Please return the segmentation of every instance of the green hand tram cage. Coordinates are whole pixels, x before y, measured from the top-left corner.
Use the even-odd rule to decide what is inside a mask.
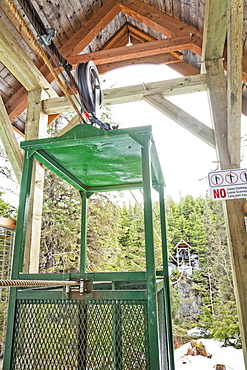
[[[106,131],[85,124],[77,126],[60,137],[26,141],[20,144],[25,153],[13,262],[12,279],[30,281],[30,285],[48,285],[45,289],[28,289],[24,287],[11,287],[6,345],[3,370],[56,370],[91,370],[96,369],[129,370],[133,369],[162,370],[174,370],[173,348],[166,238],[164,195],[164,181],[150,126]],[[34,158],[38,161],[80,191],[82,202],[80,260],[80,271],[72,273],[23,274],[23,267],[29,199]],[[87,200],[93,193],[128,190],[143,188],[146,270],[138,272],[87,272],[87,211]],[[162,271],[156,271],[155,266],[153,217],[151,191],[153,187],[159,195],[163,266]],[[53,280],[59,287],[54,288],[51,283]]]

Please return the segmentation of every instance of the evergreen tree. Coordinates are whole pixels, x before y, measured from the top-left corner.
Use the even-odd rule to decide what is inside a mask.
[[[2,196],[3,196],[4,193],[2,192],[0,192],[0,215],[1,217],[12,218],[16,218],[16,210],[14,206],[13,206],[9,203],[4,201]]]
[[[195,271],[192,277],[193,281],[193,289],[196,289],[202,300],[201,309],[201,314],[188,320],[178,321],[185,328],[191,325],[201,326],[206,332],[211,334],[214,338],[223,340],[226,345],[232,342],[237,346],[240,344],[240,338],[234,294],[229,252],[227,246],[226,233],[222,205],[220,202],[213,202],[208,197],[204,198],[201,197],[194,200],[190,195],[180,200],[179,205],[169,198],[167,201],[167,208],[168,238],[170,251],[174,258],[173,248],[182,238],[192,246],[192,252],[198,254],[199,264],[199,269]],[[176,288],[171,290],[174,298],[173,303],[173,311],[178,312],[179,307],[184,303],[182,298],[178,300]],[[183,274],[175,273],[173,282],[180,281]]]

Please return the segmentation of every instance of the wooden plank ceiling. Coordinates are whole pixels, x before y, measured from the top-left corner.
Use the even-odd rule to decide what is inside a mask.
[[[125,65],[131,65],[141,63],[167,64],[173,69],[185,76],[200,74],[201,63],[205,0],[150,0],[146,1],[136,0],[89,0],[85,1],[75,0],[65,0],[49,2],[45,0],[33,0],[32,4],[38,12],[42,21],[47,28],[53,27],[57,30],[54,42],[62,55],[75,67],[78,62],[93,60],[101,73]],[[19,133],[24,134],[27,102],[27,92],[40,86],[50,90],[50,96],[63,95],[53,80],[53,77],[45,65],[30,39],[16,18],[7,1],[3,0],[0,4],[0,30],[1,34],[0,49],[0,93],[10,120],[15,128]],[[242,78],[243,85],[244,111],[246,91],[245,84],[247,80],[247,63],[244,43],[243,70]],[[223,45],[224,50],[225,35],[221,36],[220,28],[206,36],[218,45],[215,34],[224,38]],[[37,36],[20,6],[18,1],[13,1],[33,33]],[[52,114],[49,118],[50,122],[55,118]],[[132,47],[125,47],[131,41]],[[217,10],[222,13],[222,8]]]

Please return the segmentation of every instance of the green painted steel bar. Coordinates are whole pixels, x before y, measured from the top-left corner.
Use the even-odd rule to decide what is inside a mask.
[[[142,280],[146,280],[146,272],[91,272],[93,273],[88,273],[86,274],[86,278],[91,280],[91,279],[95,281],[133,281],[138,280],[138,281]]]
[[[73,138],[69,140],[60,140],[45,142],[45,139],[41,139],[41,140],[35,143],[35,141],[26,141],[20,146],[24,149],[29,148],[34,148],[37,144],[38,142],[38,147],[43,150],[56,149],[66,147],[66,148],[71,147],[79,146],[87,144],[89,144],[96,141],[97,137],[93,136],[94,137],[82,138]],[[111,135],[111,140],[116,141],[121,141],[125,138],[131,136],[127,133],[123,133],[125,134],[120,134],[112,136]],[[109,138],[109,135],[101,135],[99,136],[101,141],[107,140],[108,142]]]
[[[87,293],[81,294],[76,292],[72,292],[66,296],[63,290],[43,290],[21,289],[23,290],[18,290],[17,295],[17,299],[33,299],[48,300],[48,299],[52,300],[61,299],[90,300],[133,300],[138,301],[138,300],[142,301],[147,299],[147,293],[144,291],[112,291],[106,290],[98,291],[94,291],[91,293]]]
[[[81,241],[80,260],[80,270],[81,274],[86,272],[87,258],[87,196],[86,192],[81,192],[80,191],[82,204],[81,205]]]
[[[5,370],[10,370],[11,368],[12,349],[14,336],[15,315],[16,307],[16,296],[17,288],[15,288],[11,287],[10,290],[9,300],[8,309],[8,318],[5,343],[5,348],[3,365],[2,369]]]
[[[122,322],[121,307],[120,302],[116,302],[116,305],[113,306],[112,325],[112,347],[114,366],[114,370],[122,370]],[[112,284],[112,288],[113,292],[116,289],[117,285],[114,281]]]
[[[33,161],[33,157],[28,155],[30,152],[26,151],[24,157],[21,186],[19,206],[18,211],[18,215],[16,231],[14,249],[12,269],[12,279],[18,279],[18,273],[22,271],[23,265],[25,247],[27,226],[28,218],[29,204],[30,196],[30,192],[32,177]]]
[[[134,290],[124,291],[125,290],[117,291],[111,291],[107,290],[103,291],[104,290],[100,291],[94,291],[91,293],[87,293],[80,295],[80,293],[73,292],[73,290],[70,294],[70,298],[72,299],[85,300],[137,300],[135,301],[142,300],[146,300],[147,298],[147,292],[145,291],[138,291]]]
[[[131,190],[136,189],[140,189],[144,186],[143,185],[141,181],[134,183],[129,182],[128,184],[118,184],[114,185],[96,186],[88,186],[87,189],[88,191],[92,191],[94,193],[99,192],[116,191]]]
[[[160,186],[159,191],[160,217],[162,243],[163,270],[164,280],[164,302],[166,325],[167,342],[168,346],[169,366],[170,366],[169,370],[175,370],[174,352],[173,343],[172,320],[171,312],[170,293],[169,273],[168,268],[168,260],[166,226],[165,211],[164,188]]]
[[[88,126],[81,129],[86,132],[82,134],[80,133],[81,127],[77,127],[70,130],[70,131],[59,137],[54,138],[50,138],[31,140],[27,140],[21,143],[21,148],[25,150],[33,148],[39,147],[43,149],[65,146],[67,147],[74,144],[75,140],[79,143],[76,145],[81,145],[81,143],[90,143],[98,140],[96,139],[101,137],[101,140],[108,140],[110,136],[112,140],[120,138],[121,140],[126,137],[130,137],[136,140],[134,135],[149,133],[151,130],[151,126],[146,126],[136,127],[118,130],[106,131],[108,132],[96,128],[92,126]]]
[[[27,274],[21,273],[18,274],[18,279],[25,280],[72,280],[71,275],[70,273],[40,273],[42,274],[34,273]],[[79,276],[78,279],[80,278]],[[78,275],[80,275],[79,273]]]
[[[151,188],[151,172],[150,149],[150,137],[146,134],[144,137],[144,146],[142,149],[142,168],[143,184],[144,206],[145,241],[146,255],[147,286],[148,306],[148,321],[149,335],[150,357],[150,362],[151,370],[156,370],[160,369],[158,334],[158,323],[157,306],[156,283],[155,258],[154,251],[153,219],[152,211]]]
[[[45,166],[56,174],[60,177],[79,190],[86,190],[86,188],[84,184],[83,184],[71,174],[68,170],[64,168],[56,162],[46,153],[42,151],[39,151],[34,153],[34,157],[41,163],[45,165]]]
[[[90,280],[99,281],[146,281],[146,272],[142,271],[136,271],[134,272],[103,272],[73,273],[41,273],[43,274],[33,273],[28,274],[20,273],[18,274],[18,278],[24,280],[77,280],[83,278]]]

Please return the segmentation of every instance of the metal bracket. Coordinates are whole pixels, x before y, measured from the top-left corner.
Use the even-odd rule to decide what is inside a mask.
[[[37,39],[40,45],[44,45],[48,46],[51,45],[51,41],[55,38],[56,34],[56,32],[55,28],[46,28],[46,34],[44,34],[38,37]]]

